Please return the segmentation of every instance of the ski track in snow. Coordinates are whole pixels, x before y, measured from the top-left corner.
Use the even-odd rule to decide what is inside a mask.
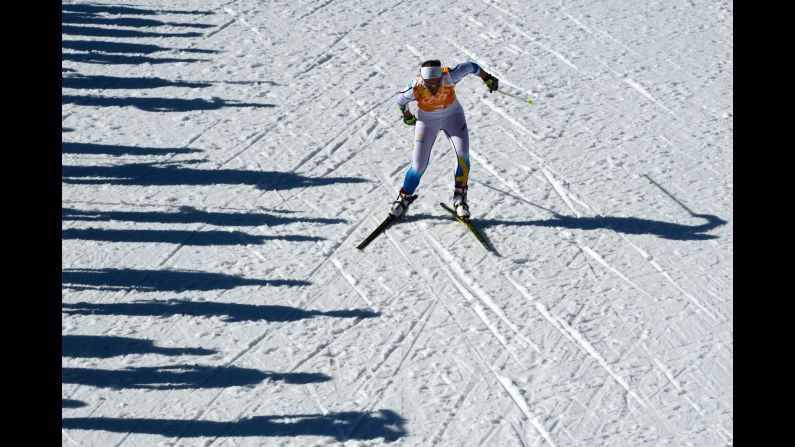
[[[549,315],[548,311],[537,305],[537,309],[559,332],[568,334],[567,338],[571,341],[575,341],[579,346],[599,363],[640,405],[646,408],[647,404],[630,389],[626,381],[616,375],[609,367],[605,361],[593,348],[584,337],[559,318]],[[568,207],[577,217],[581,216],[571,202],[572,197],[590,212],[595,213],[592,208],[569,191],[546,169],[544,160],[531,152],[513,137],[509,135],[513,141],[531,155],[540,165],[545,178]],[[695,304],[698,309],[709,317],[713,322],[718,323],[717,318],[710,312],[694,297],[682,289],[658,263],[652,259],[649,254],[630,241],[624,235],[618,234],[622,239],[636,251],[678,290]],[[577,238],[572,238],[582,251],[595,260],[601,265],[629,284],[648,298],[653,299],[650,294],[607,262],[604,258]],[[485,158],[480,160],[473,158],[478,161],[495,177],[518,195],[522,195],[516,185],[499,175]],[[668,375],[668,370],[659,360],[650,353],[655,365]],[[506,275],[507,279],[526,297],[530,299],[525,289],[521,288],[516,282]],[[703,415],[689,397],[685,395],[684,399],[703,417]],[[509,121],[527,134],[527,129],[514,121]],[[563,239],[572,239],[568,233],[559,231]]]
[[[669,282],[680,292],[685,296],[701,311],[717,323],[718,319],[698,300],[679,286],[671,277],[669,273],[662,268],[647,252],[630,241],[623,235],[619,233],[619,237],[639,254],[663,276]],[[541,158],[536,156],[536,158],[541,165],[541,169],[545,178],[552,186],[555,191],[566,204],[570,211],[578,217],[582,216],[573,205],[572,200],[575,200],[593,214],[597,214],[591,206],[579,199],[562,185],[545,167],[546,163]],[[610,265],[605,259],[594,250],[586,245],[580,240],[575,238],[575,240],[582,250],[603,266],[615,274],[649,298],[653,298],[651,295],[615,268]],[[513,137],[509,135],[510,138],[520,147],[529,152],[522,144]],[[503,181],[507,186],[511,187],[507,182]],[[519,193],[518,189],[513,191]],[[495,175],[498,179],[504,180],[500,178]]]
[[[64,218],[64,228],[124,231],[183,231],[161,243],[63,240],[63,269],[150,269],[129,285],[64,289],[62,302],[133,306],[141,300],[187,298],[191,305],[286,305],[284,321],[226,322],[213,315],[64,314],[64,335],[100,334],[152,340],[157,347],[208,345],[216,357],[189,361],[212,367],[185,390],[167,387],[137,394],[123,385],[63,384],[63,395],[86,406],[62,409],[63,417],[181,419],[179,432],[62,428],[63,445],[195,445],[194,435],[214,420],[241,421],[254,416],[316,414],[330,420],[336,435],[311,432],[285,435],[238,436],[235,421],[202,438],[201,445],[305,445],[330,436],[331,441],[381,445],[392,425],[378,428],[370,417],[385,408],[406,419],[400,445],[733,445],[732,378],[731,309],[731,228],[712,240],[659,241],[607,229],[491,225],[484,231],[504,257],[488,255],[462,226],[440,215],[437,197],[450,187],[450,155],[444,139],[438,140],[409,221],[395,224],[362,252],[353,248],[381,219],[409,164],[411,131],[395,119],[394,94],[415,71],[409,66],[432,55],[452,64],[462,57],[478,61],[512,91],[535,99],[531,108],[499,95],[483,95],[479,80],[464,79],[460,88],[471,129],[473,172],[478,219],[519,221],[570,214],[581,220],[615,212],[620,194],[581,179],[594,177],[594,169],[565,161],[583,134],[602,144],[583,160],[596,160],[603,153],[624,164],[598,166],[619,176],[637,172],[654,184],[628,181],[657,206],[632,210],[699,218],[692,209],[731,218],[731,204],[716,199],[731,192],[731,137],[725,138],[726,102],[714,79],[726,80],[717,56],[699,65],[694,52],[676,56],[678,42],[649,37],[684,19],[683,33],[694,31],[687,15],[670,6],[633,13],[610,1],[605,14],[587,5],[528,5],[490,0],[452,6],[450,23],[433,23],[424,18],[395,23],[392,16],[407,3],[361,2],[357,14],[347,15],[349,1],[335,0],[286,5],[263,5],[241,0],[208,5],[192,0],[178,6],[151,0],[94,10],[88,0],[72,4],[82,13],[63,16],[110,34],[64,38],[146,51],[153,64],[83,62],[64,57],[65,77],[126,77],[129,88],[98,86],[101,95],[147,100],[146,80],[224,79],[228,87],[206,90],[159,87],[151,97],[223,98],[244,103],[275,102],[275,108],[147,112],[134,108],[63,104],[64,140],[109,145],[203,149],[203,159],[191,160],[176,151],[139,159],[153,166],[136,172],[128,184],[64,184],[64,208],[136,211],[178,216],[184,204],[205,213],[274,214],[274,222],[243,228],[216,217],[203,221]],[[169,291],[158,274],[204,271],[242,278],[297,279],[310,284],[285,288],[257,285],[248,289]],[[158,185],[159,163],[210,170],[277,171],[260,185]],[[182,358],[159,356],[154,352],[105,358],[64,358],[63,366],[134,371],[137,367],[181,365]],[[254,385],[211,386],[231,367],[275,370],[287,375],[318,372],[331,380],[298,384],[266,378]],[[650,165],[610,135],[629,119],[653,149]],[[104,166],[138,162],[140,155],[64,154],[64,165]],[[707,55],[727,35],[713,5],[690,6],[713,32],[702,44]],[[376,317],[301,316],[304,311],[347,309],[377,311]],[[206,61],[168,65],[155,62],[169,46],[176,58],[194,50]],[[201,245],[201,236],[209,230],[229,230],[229,245]],[[265,102],[261,90],[235,81],[255,77],[273,80]],[[602,115],[588,92],[570,93],[577,87],[599,88],[606,97]],[[681,306],[664,319],[655,312],[676,297]],[[588,289],[625,292],[617,303]],[[370,184],[335,182],[334,177],[366,177]],[[548,241],[518,235],[527,230],[556,236]],[[311,241],[278,239],[288,233],[315,238]],[[359,412],[343,422],[331,419],[339,412]],[[190,38],[175,35],[188,26],[200,32]],[[497,156],[488,148],[496,143],[511,151]],[[453,33],[456,20],[465,24],[467,35]],[[419,37],[395,45],[396,34]],[[266,237],[260,244],[247,242],[245,235]],[[711,175],[720,181],[710,185],[697,174]],[[306,216],[345,223],[317,224]],[[542,261],[538,247],[558,262]],[[614,101],[626,91],[631,102]],[[326,182],[301,184],[300,177]]]
[[[594,359],[627,391],[629,395],[643,407],[647,407],[647,398],[642,399],[633,391],[629,387],[628,383],[613,372],[604,360],[587,341],[583,336],[559,318],[551,315],[543,306],[536,303],[536,308],[544,317],[550,323],[570,341],[577,344]],[[640,254],[679,291],[686,296],[704,313],[717,323],[717,318],[692,296],[683,290],[658,263],[651,259],[650,255],[631,242],[624,235],[619,235],[623,240]],[[581,249],[597,262],[649,298],[654,298],[635,283],[613,267],[593,249],[587,246],[579,239],[573,239]],[[569,198],[570,193],[546,171],[542,168],[546,179],[575,215],[580,215],[573,206]],[[644,346],[657,367],[670,379],[672,379],[668,368]],[[516,289],[529,300],[533,300],[525,289],[506,274],[506,277]],[[498,175],[494,170],[487,168],[492,174],[509,188],[520,194],[516,187]],[[689,396],[683,395],[683,399],[703,418],[704,414],[700,411],[700,407],[691,400]],[[559,232],[564,239],[571,239],[567,233]],[[588,205],[583,202],[577,201],[590,210],[593,211]],[[484,166],[488,166],[488,162],[484,161]]]

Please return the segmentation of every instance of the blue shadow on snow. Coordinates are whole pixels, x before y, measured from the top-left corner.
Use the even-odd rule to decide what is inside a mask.
[[[291,172],[239,170],[231,169],[196,169],[173,165],[157,163],[135,163],[113,166],[76,166],[62,165],[63,184],[105,184],[162,186],[163,185],[212,185],[227,184],[252,185],[265,190],[281,190],[346,183],[364,183],[369,181],[358,177],[308,177]]]
[[[178,23],[168,22],[164,22],[152,19],[102,16],[91,14],[72,12],[63,12],[61,18],[61,23],[105,25],[129,27],[154,27],[163,26],[193,28],[210,28],[216,26],[211,24]]]
[[[247,103],[215,98],[209,100],[197,98],[189,99],[154,97],[119,97],[62,95],[62,104],[73,104],[79,106],[108,107],[134,107],[144,111],[153,112],[183,112],[199,110],[215,110],[228,107],[263,108],[273,108],[274,104]]]
[[[472,220],[483,228],[494,226],[532,226],[588,230],[605,229],[626,234],[648,234],[671,240],[703,240],[714,239],[718,237],[704,233],[727,223],[728,222],[714,215],[700,214],[694,214],[693,217],[705,219],[707,223],[700,225],[688,225],[630,217],[568,217],[559,215],[552,219],[544,220],[514,221],[487,219]]]
[[[264,305],[195,301],[175,299],[167,300],[143,300],[126,303],[89,303],[81,302],[74,304],[62,303],[62,312],[68,315],[113,315],[136,316],[150,316],[166,318],[176,315],[181,315],[203,317],[221,317],[225,322],[232,323],[246,321],[288,322],[317,317],[352,318],[371,318],[378,317],[380,313],[365,309],[334,310],[330,311],[307,310],[294,307],[275,305]]]
[[[153,434],[171,438],[178,437],[188,438],[203,437],[213,438],[222,437],[286,437],[309,436],[327,436],[342,442],[349,439],[360,440],[371,440],[379,438],[389,442],[395,441],[407,434],[405,427],[406,420],[393,411],[383,409],[376,412],[334,412],[326,414],[308,414],[257,416],[239,420],[223,421],[129,418],[131,419],[98,417],[74,418],[62,418],[62,428],[74,430],[99,430],[120,433],[132,433]]]
[[[111,242],[148,243],[160,243],[179,244],[187,246],[249,245],[260,245],[269,240],[281,240],[293,242],[308,242],[326,240],[322,237],[301,235],[252,235],[237,231],[161,230],[84,228],[78,229],[71,228],[62,230],[62,240],[91,240]]]
[[[91,143],[82,143],[62,142],[61,149],[63,154],[88,154],[95,155],[104,154],[113,156],[132,155],[139,156],[158,155],[181,154],[203,152],[199,149],[183,148],[166,148],[144,147],[99,144]]]
[[[204,34],[197,32],[168,33],[152,32],[122,29],[107,28],[88,26],[62,25],[61,28],[62,34],[81,36],[101,37],[124,38],[158,38],[181,37],[199,37]]]
[[[215,50],[184,48],[173,49],[151,44],[147,44],[93,40],[62,40],[61,45],[63,49],[87,52],[120,53],[143,54],[148,54],[167,51],[176,51],[180,52],[209,54],[218,53]]]
[[[119,28],[114,26],[145,28],[159,27],[210,28],[218,25],[212,24],[163,22],[159,20],[136,17],[122,17],[121,14],[140,15],[171,14],[196,14],[207,15],[213,13],[209,11],[180,11],[152,10],[111,5],[62,5],[62,36],[69,35],[120,38],[198,37],[203,35],[197,32],[165,33]],[[127,64],[197,62],[202,59],[181,59],[169,58],[159,59],[140,56],[128,56],[103,54],[97,52],[114,53],[150,53],[160,51],[170,51],[170,49],[148,44],[76,40],[62,40],[62,49],[91,52],[84,54],[62,53],[62,61],[70,61],[86,63],[115,64]],[[215,53],[215,51],[196,49],[185,49],[180,51],[198,53]],[[100,26],[78,26],[80,25],[102,25]]]
[[[260,370],[230,366],[222,367],[191,365],[170,365],[151,367],[133,367],[115,370],[109,370],[82,368],[62,368],[62,383],[119,389],[130,388],[168,390],[179,389],[218,388],[255,385],[267,379],[292,384],[305,384],[329,381],[332,377],[319,373],[288,373],[264,372]]]
[[[165,79],[153,77],[148,78],[136,77],[91,76],[75,75],[62,78],[62,88],[83,89],[147,89],[165,87],[194,88],[202,88],[211,86],[213,84],[200,82],[170,81]]]
[[[87,405],[86,403],[81,401],[69,399],[62,399],[62,408],[78,408],[83,407]]]
[[[155,354],[171,356],[190,355],[210,355],[217,351],[200,348],[164,348],[155,346],[153,341],[149,340],[124,337],[112,336],[68,335],[62,335],[62,356],[73,358],[107,358],[132,354]]]
[[[101,64],[108,64],[106,65],[117,64],[138,65],[147,64],[186,63],[207,61],[207,59],[191,59],[169,58],[157,58],[135,55],[125,55],[98,53],[62,53],[62,61],[68,61],[84,63]]]
[[[209,10],[161,10],[163,9],[154,10],[124,6],[101,4],[62,4],[62,11],[67,11],[88,14],[93,14],[106,13],[116,15],[122,14],[137,15],[160,15],[164,14],[187,15],[210,15],[215,13]]]
[[[157,223],[178,223],[182,224],[203,223],[219,226],[274,226],[298,223],[338,224],[348,222],[344,219],[333,218],[291,217],[261,213],[231,213],[202,211],[188,207],[181,207],[178,212],[167,212],[101,211],[87,211],[68,208],[62,208],[62,220],[69,221],[119,221]]]
[[[310,282],[302,280],[280,280],[251,279],[218,273],[188,271],[160,270],[112,269],[106,268],[97,270],[85,269],[63,269],[62,274],[62,287],[80,290],[135,290],[143,292],[168,292],[201,291],[228,289],[243,286],[308,286]]]

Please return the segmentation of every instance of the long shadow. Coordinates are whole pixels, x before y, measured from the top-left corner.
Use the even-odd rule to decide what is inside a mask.
[[[251,279],[218,273],[187,271],[159,270],[113,269],[106,268],[93,270],[89,269],[66,269],[62,271],[62,285],[66,288],[81,290],[134,290],[146,292],[153,291],[168,292],[201,291],[228,289],[244,286],[300,286],[309,285],[309,281],[299,280],[281,280]]]
[[[131,30],[123,29],[68,25],[62,25],[61,28],[63,34],[82,36],[102,37],[123,38],[140,38],[144,37],[151,38],[188,37],[199,37],[204,34],[197,32],[168,33]]]
[[[247,437],[252,436],[267,437],[326,436],[342,441],[349,439],[366,440],[381,438],[386,441],[393,442],[407,434],[405,427],[406,420],[393,411],[383,409],[376,412],[348,412],[330,413],[326,415],[310,414],[258,416],[240,420],[222,421],[164,419],[132,419],[98,417],[94,418],[62,418],[62,429],[97,430],[121,433],[134,433],[155,434],[167,437]]]
[[[193,59],[171,58],[156,58],[144,56],[133,56],[113,54],[97,53],[62,53],[62,61],[70,61],[83,63],[104,64],[110,65],[115,64],[141,65],[142,64],[161,64],[197,62],[208,61],[208,59]]]
[[[223,388],[237,386],[255,385],[267,379],[293,384],[304,384],[330,381],[331,377],[320,373],[287,373],[265,372],[254,369],[235,367],[218,367],[194,365],[175,365],[177,366],[135,367],[118,370],[109,370],[82,368],[62,368],[62,383],[74,384],[117,389],[128,388],[136,388],[166,390],[180,389]]]
[[[124,77],[102,76],[88,76],[79,75],[66,77],[62,79],[62,88],[83,89],[147,89],[165,87],[194,88],[202,88],[211,86],[211,83],[195,82],[173,81],[160,78]]]
[[[130,43],[122,42],[115,42],[96,40],[62,40],[61,44],[62,48],[80,51],[89,52],[94,51],[108,53],[119,53],[148,54],[175,50],[181,52],[211,54],[218,53],[214,50],[185,48],[179,48],[173,49],[151,44]]]
[[[365,309],[334,310],[330,311],[307,310],[294,307],[274,305],[261,305],[196,301],[170,299],[168,300],[143,300],[126,303],[88,303],[82,302],[74,304],[62,303],[62,312],[69,315],[105,315],[150,316],[166,318],[176,315],[180,315],[204,317],[220,317],[225,322],[231,323],[248,321],[288,322],[317,317],[354,318],[371,318],[378,317],[380,313]]]
[[[74,184],[104,184],[161,186],[166,185],[212,185],[227,184],[250,185],[269,190],[282,190],[347,183],[363,183],[368,181],[358,177],[307,177],[291,172],[238,170],[230,169],[195,169],[172,165],[149,163],[135,163],[112,166],[62,166],[63,183]]]
[[[154,155],[185,154],[203,152],[199,149],[183,148],[163,148],[111,145],[88,143],[61,142],[62,154],[90,154],[94,155],[105,154],[114,156],[131,155],[141,156]]]
[[[92,24],[131,27],[153,27],[164,26],[194,28],[210,28],[216,26],[211,24],[177,23],[169,22],[163,22],[158,20],[137,18],[117,17],[109,17],[92,14],[69,12],[64,12],[62,16],[61,22],[75,24]]]
[[[182,15],[210,15],[215,13],[209,10],[163,10],[161,9],[153,10],[123,6],[100,4],[62,4],[62,11],[68,11],[87,14],[107,13],[112,14],[147,15],[169,14]]]
[[[210,100],[197,98],[193,99],[188,99],[153,97],[111,97],[89,96],[62,95],[62,104],[72,104],[80,106],[111,107],[134,107],[144,111],[159,112],[182,112],[200,110],[215,110],[227,107],[268,108],[276,107],[274,104],[247,103],[214,98]]]
[[[489,219],[479,219],[475,222],[483,227],[503,225],[510,226],[527,226],[556,227],[587,230],[606,229],[626,234],[648,234],[671,240],[703,240],[714,239],[718,237],[704,233],[727,223],[728,222],[714,215],[700,214],[693,214],[694,217],[705,219],[707,223],[700,225],[688,225],[630,217],[574,217],[560,216],[547,220],[513,221]]]
[[[230,213],[202,211],[187,207],[183,207],[177,212],[153,212],[103,211],[86,211],[67,208],[62,208],[62,219],[72,221],[119,221],[157,223],[179,223],[183,224],[198,223],[203,223],[221,226],[273,226],[284,225],[299,222],[303,223],[336,224],[348,222],[344,219],[303,217],[290,217],[261,213]]]
[[[171,356],[190,355],[210,355],[217,351],[200,348],[164,348],[155,346],[152,340],[139,339],[114,336],[62,335],[62,356],[76,358],[107,358],[132,354],[155,354]]]
[[[106,229],[98,228],[76,229],[62,229],[62,239],[91,240],[113,242],[151,243],[161,243],[180,244],[188,246],[244,245],[253,244],[258,245],[270,240],[281,240],[295,242],[304,242],[325,240],[325,238],[316,236],[296,235],[252,235],[237,231],[232,232],[226,231],[163,230],[129,229]]]
[[[87,405],[86,403],[81,401],[69,399],[62,399],[62,408],[76,408],[83,407]]]

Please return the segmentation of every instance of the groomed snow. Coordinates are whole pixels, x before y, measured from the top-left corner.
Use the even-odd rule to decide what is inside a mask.
[[[122,2],[63,2],[62,260],[62,445],[67,446],[418,446],[733,446],[733,3],[721,1],[297,0],[126,0]],[[478,77],[466,77],[456,88],[468,119],[472,158],[469,199],[474,219],[499,252],[490,254],[438,205],[452,199],[454,157],[446,138],[439,136],[409,215],[362,251],[355,248],[384,218],[410,164],[413,129],[400,122],[394,99],[423,61],[433,57],[450,66],[471,59],[499,78],[503,90],[533,103],[489,92]]]

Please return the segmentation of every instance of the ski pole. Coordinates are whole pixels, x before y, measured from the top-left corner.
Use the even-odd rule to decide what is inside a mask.
[[[498,89],[496,91],[504,95],[518,99],[525,101],[523,98],[504,91]],[[529,104],[533,104],[533,103],[532,99],[528,98],[526,101]]]

